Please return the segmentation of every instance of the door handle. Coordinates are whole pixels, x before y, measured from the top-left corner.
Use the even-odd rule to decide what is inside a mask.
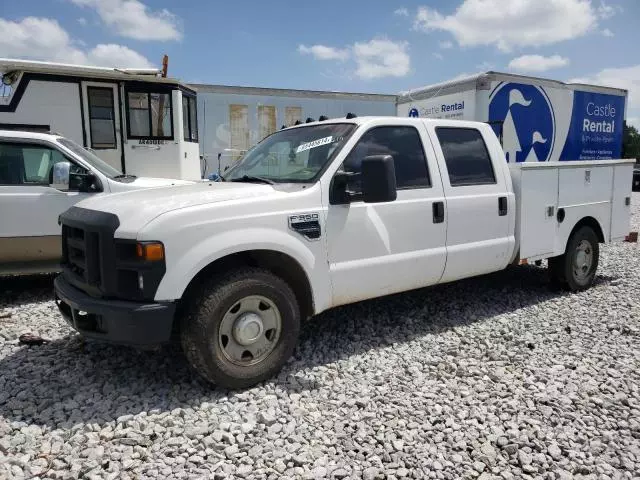
[[[432,205],[433,219],[433,223],[443,223],[444,221],[444,202],[440,201],[436,202],[435,201]]]
[[[498,198],[499,216],[506,216],[508,211],[507,202],[507,197],[500,197]]]

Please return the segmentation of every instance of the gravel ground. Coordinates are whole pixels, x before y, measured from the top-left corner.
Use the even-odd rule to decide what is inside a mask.
[[[546,286],[544,268],[522,267],[479,278],[341,308],[322,315],[305,326],[296,355],[275,380],[239,393],[210,388],[194,376],[176,349],[145,351],[82,342],[61,320],[51,299],[51,277],[0,280],[0,318],[0,339],[0,478],[404,478],[520,478],[577,479],[640,478],[640,259],[637,244],[604,245],[596,286],[581,294],[553,293]],[[50,340],[46,345],[26,347],[17,343],[19,333],[34,332]],[[633,230],[640,229],[640,194],[634,194]]]

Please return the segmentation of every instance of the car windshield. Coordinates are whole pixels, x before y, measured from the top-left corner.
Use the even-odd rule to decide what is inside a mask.
[[[93,153],[69,139],[65,138],[58,138],[57,140],[60,144],[73,152],[94,168],[104,175],[111,178],[121,175],[121,172],[108,164]]]
[[[344,144],[355,128],[355,124],[341,123],[313,125],[278,131],[266,138],[246,153],[242,159],[223,175],[225,181],[251,181],[260,180],[270,183],[306,183],[314,181]]]

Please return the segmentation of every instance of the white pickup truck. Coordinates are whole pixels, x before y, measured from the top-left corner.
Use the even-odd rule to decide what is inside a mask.
[[[7,274],[41,273],[59,270],[59,263],[61,256],[61,235],[57,217],[74,204],[86,198],[105,193],[121,192],[135,189],[193,183],[184,181],[161,178],[146,178],[123,174],[106,163],[93,153],[69,139],[56,134],[9,130],[0,130],[0,275]]]
[[[509,165],[490,126],[474,122],[384,117],[364,117],[311,123],[278,131],[262,141],[224,175],[223,181],[184,187],[146,190],[85,200],[62,215],[64,270],[55,280],[56,301],[65,319],[84,336],[123,344],[150,345],[168,342],[173,334],[179,335],[188,360],[203,377],[223,387],[242,388],[268,378],[280,369],[295,349],[301,320],[342,304],[502,270],[507,266],[548,258],[553,281],[573,291],[589,288],[596,273],[600,243],[624,239],[629,230],[632,160],[521,164]]]

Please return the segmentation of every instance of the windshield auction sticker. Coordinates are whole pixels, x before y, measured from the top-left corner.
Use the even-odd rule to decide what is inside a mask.
[[[319,139],[306,143],[301,144],[296,148],[296,153],[298,153],[327,144],[332,143],[333,139],[332,135],[324,138]]]

